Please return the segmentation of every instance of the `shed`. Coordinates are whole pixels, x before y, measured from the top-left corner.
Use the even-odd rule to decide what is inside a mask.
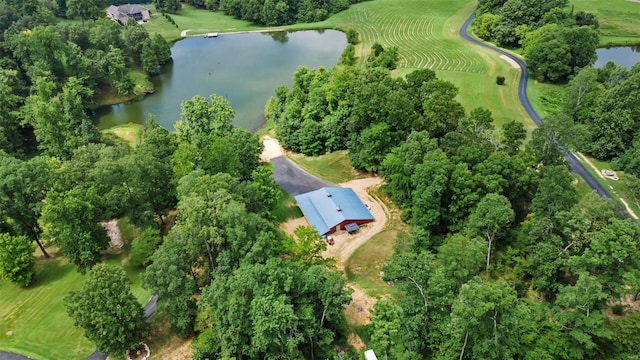
[[[374,217],[369,210],[363,203],[352,188],[326,187],[317,190],[295,196],[297,202],[304,215],[315,230],[321,235],[331,234],[339,230],[345,229],[348,223],[351,228],[353,223],[357,226],[373,221]]]
[[[374,350],[368,350],[364,352],[365,360],[377,360],[377,356],[375,355]]]

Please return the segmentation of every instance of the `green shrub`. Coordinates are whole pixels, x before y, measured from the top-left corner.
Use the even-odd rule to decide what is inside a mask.
[[[137,237],[132,242],[131,254],[129,260],[130,263],[135,266],[140,267],[148,265],[152,262],[152,257],[155,251],[160,245],[162,243],[162,239],[159,234],[159,230],[152,228],[147,228]]]

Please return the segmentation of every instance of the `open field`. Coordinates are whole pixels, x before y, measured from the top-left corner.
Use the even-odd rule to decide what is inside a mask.
[[[227,16],[222,12],[217,12],[197,9],[184,3],[179,14],[169,14],[178,27],[176,27],[172,24],[158,12],[157,12],[154,5],[148,6],[152,13],[152,17],[150,22],[144,25],[149,32],[155,33],[159,33],[170,42],[175,41],[180,39],[182,30],[191,30],[188,34],[201,34],[211,32],[229,32],[255,30],[262,28],[243,21]]]
[[[368,177],[369,175],[358,171],[352,168],[349,160],[347,150],[338,151],[315,157],[309,157],[299,154],[287,153],[287,157],[294,162],[304,170],[309,173],[324,180],[338,184],[352,180]]]
[[[0,279],[0,350],[19,353],[40,360],[83,359],[95,350],[95,346],[84,337],[82,330],[74,327],[72,320],[68,316],[62,300],[69,291],[80,289],[88,275],[79,274],[67,260],[54,252],[52,259],[38,258],[35,282],[27,288],[21,288]],[[146,304],[151,294],[141,287],[140,270],[129,266],[125,254],[105,255],[105,262],[123,266],[132,284],[132,292],[141,304]],[[127,232],[123,230],[123,239],[127,240]]]
[[[370,47],[377,41],[385,47],[398,46],[400,57],[398,74],[402,75],[416,69],[428,68],[436,71],[439,77],[452,82],[461,90],[458,99],[468,112],[477,107],[483,107],[492,111],[497,125],[513,120],[523,121],[528,129],[533,129],[533,124],[519,104],[517,97],[517,80],[520,70],[514,68],[496,53],[465,41],[458,34],[461,25],[475,8],[476,3],[465,0],[434,0],[430,1],[410,0],[378,0],[352,5],[350,9],[335,15],[326,21],[306,26],[337,28],[354,28],[361,34],[361,42],[356,48],[362,64]],[[506,86],[496,86],[495,79],[498,74],[506,75],[507,81]]]
[[[571,0],[570,3],[575,7],[575,11],[588,11],[596,14],[598,18],[600,26],[600,46],[604,47],[618,45],[633,45],[640,44],[640,1],[628,0],[610,0],[606,1],[598,0]]]
[[[143,124],[135,124],[131,123],[129,124],[116,126],[102,131],[105,133],[112,133],[114,134],[129,144],[130,146],[135,147],[142,143],[144,128]]]
[[[379,298],[392,292],[394,288],[386,283],[382,278],[383,268],[391,259],[394,253],[394,247],[398,231],[396,230],[386,230],[377,234],[356,250],[348,260],[345,269],[348,281],[356,284],[365,291],[368,296]]]

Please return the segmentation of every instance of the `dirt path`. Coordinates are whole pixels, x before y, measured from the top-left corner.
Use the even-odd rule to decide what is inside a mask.
[[[599,177],[606,180],[606,178],[604,177],[599,169],[585,156],[581,153],[580,152],[576,152],[576,154],[594,170]]]
[[[261,138],[262,144],[263,142],[264,148],[262,153],[259,158],[263,161],[269,161],[274,158],[281,156],[284,156],[284,152],[279,144],[278,140],[274,139],[268,135],[266,135]]]

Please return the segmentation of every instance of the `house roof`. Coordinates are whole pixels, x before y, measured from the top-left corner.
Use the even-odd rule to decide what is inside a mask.
[[[304,215],[319,234],[323,235],[330,231],[330,229],[345,221],[368,220],[374,220],[373,216],[351,188],[325,187],[314,191],[294,196]]]
[[[112,18],[117,20],[122,23],[126,23],[131,15],[131,17],[135,14],[142,14],[143,20],[148,20],[149,16],[148,8],[138,4],[129,4],[127,5],[115,6],[113,5],[109,6],[106,11]]]

